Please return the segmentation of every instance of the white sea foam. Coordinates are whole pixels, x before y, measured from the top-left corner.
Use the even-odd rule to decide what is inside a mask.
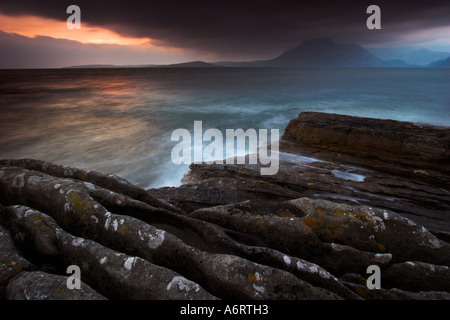
[[[360,182],[364,181],[365,178],[367,178],[363,175],[354,173],[346,172],[338,170],[331,170],[332,174],[337,177],[346,180],[350,180]]]

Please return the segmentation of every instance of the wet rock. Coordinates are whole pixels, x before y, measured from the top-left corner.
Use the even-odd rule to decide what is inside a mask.
[[[393,287],[410,291],[445,291],[450,292],[450,271],[449,267],[440,265],[435,265],[427,263],[415,261],[408,261],[403,263],[394,264],[384,271],[382,277],[386,287]]]
[[[6,286],[11,279],[18,274],[24,270],[31,270],[35,267],[20,254],[15,246],[8,230],[0,225],[0,299],[4,298],[5,290]]]
[[[6,298],[10,300],[105,300],[105,298],[83,282],[80,289],[69,289],[67,286],[67,277],[45,273],[41,271],[26,272],[24,271],[19,274],[10,281],[7,287],[6,294]]]

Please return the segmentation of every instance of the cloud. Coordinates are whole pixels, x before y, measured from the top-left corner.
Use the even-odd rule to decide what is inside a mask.
[[[66,9],[68,5],[76,3],[81,9],[81,22],[111,30],[125,37],[152,39],[154,46],[189,49],[201,52],[206,56],[217,57],[223,59],[246,60],[271,58],[304,40],[316,37],[329,37],[340,42],[354,42],[366,45],[389,43],[402,39],[421,30],[449,26],[450,4],[449,0],[439,0],[415,2],[403,0],[395,1],[380,0],[374,1],[381,9],[382,29],[374,31],[366,29],[367,7],[374,3],[372,0],[331,1],[282,1],[255,0],[238,1],[234,0],[220,1],[203,0],[191,1],[172,0],[168,1],[127,1],[109,0],[89,1],[85,0],[69,1],[42,0],[38,2],[29,0],[3,0],[0,4],[0,12],[9,15],[21,15],[26,14],[50,18],[63,22],[67,19]]]
[[[62,39],[73,40],[83,43],[110,44],[129,45],[151,45],[151,38],[138,38],[124,37],[106,28],[91,26],[85,23],[83,28],[71,30],[67,28],[66,24],[60,21],[54,19],[35,16],[8,16],[0,13],[1,30],[8,33],[16,33],[24,36],[33,37],[41,35]]]
[[[50,68],[76,65],[95,64],[113,64],[122,65],[145,64],[161,64],[194,60],[195,53],[172,49],[172,50],[163,48],[157,49],[152,47],[128,46],[101,44],[83,44],[79,42],[70,40],[58,39],[43,36],[31,37],[27,37],[16,34],[5,33],[0,31],[0,68]]]

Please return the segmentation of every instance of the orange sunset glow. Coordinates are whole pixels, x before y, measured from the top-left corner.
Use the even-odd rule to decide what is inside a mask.
[[[9,16],[0,14],[0,30],[5,32],[18,34],[27,37],[46,36],[58,39],[74,40],[86,44],[111,44],[131,46],[147,46],[151,45],[151,38],[137,38],[125,37],[105,28],[92,26],[82,22],[80,29],[69,30],[66,25],[66,21],[62,21],[34,16]]]

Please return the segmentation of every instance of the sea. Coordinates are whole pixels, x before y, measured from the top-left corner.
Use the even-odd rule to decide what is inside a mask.
[[[227,129],[278,129],[281,136],[288,122],[303,111],[315,111],[385,119],[390,119],[442,126],[450,126],[450,68],[347,68],[325,69],[249,68],[116,68],[88,69],[69,68],[61,69],[0,70],[0,158],[32,158],[75,167],[118,175],[143,188],[152,188],[181,185],[182,176],[188,172],[188,164],[173,164],[171,151],[178,142],[170,139],[174,130],[183,128],[193,133],[194,121],[202,121],[203,129],[214,128],[223,132]],[[236,150],[237,154],[245,154],[246,150]]]

